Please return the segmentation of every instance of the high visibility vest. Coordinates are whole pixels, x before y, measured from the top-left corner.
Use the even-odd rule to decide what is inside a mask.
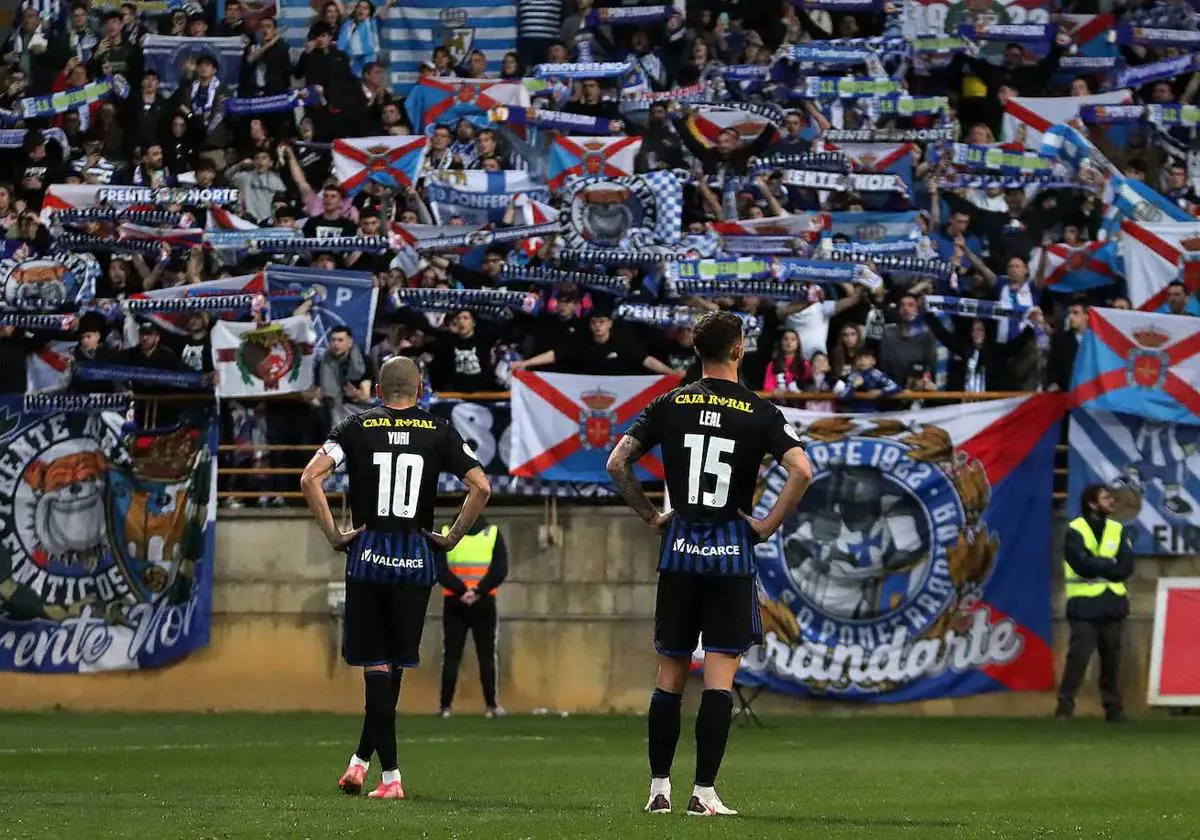
[[[495,525],[490,525],[478,534],[464,536],[460,541],[447,555],[450,571],[463,581],[468,588],[475,586],[483,579],[490,567],[499,531]],[[450,528],[444,525],[441,534],[447,534]],[[455,594],[449,589],[444,589],[445,596]]]
[[[1120,550],[1122,535],[1122,525],[1110,519],[1106,520],[1099,544],[1091,528],[1082,516],[1070,521],[1068,527],[1082,537],[1085,547],[1094,557],[1115,558]],[[1116,582],[1105,579],[1090,579],[1081,577],[1064,560],[1066,599],[1098,597],[1109,591],[1120,597],[1127,597],[1127,588],[1124,582]]]

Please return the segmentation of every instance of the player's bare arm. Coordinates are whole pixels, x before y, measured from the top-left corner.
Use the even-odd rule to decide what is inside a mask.
[[[365,526],[348,531],[342,531],[336,527],[323,486],[325,480],[336,467],[336,461],[322,450],[316,453],[305,468],[301,477],[301,489],[307,504],[327,540],[335,551],[345,551],[349,544],[364,530]]]
[[[760,540],[768,539],[782,524],[786,517],[795,510],[812,480],[812,469],[809,460],[801,447],[795,446],[784,454],[782,464],[787,473],[787,479],[773,507],[764,519],[756,519],[739,510],[739,515],[748,522]]]
[[[446,535],[426,531],[427,537],[439,550],[448,551],[456,546],[470,529],[484,509],[491,495],[490,484],[486,475],[480,467],[473,467],[464,475],[462,479],[468,490],[467,496],[454,523]]]
[[[659,512],[647,496],[641,484],[636,478],[633,471],[636,463],[645,453],[641,443],[630,435],[625,435],[617,444],[607,462],[607,470],[616,488],[631,509],[646,523],[659,530],[665,525],[670,516],[670,512]]]

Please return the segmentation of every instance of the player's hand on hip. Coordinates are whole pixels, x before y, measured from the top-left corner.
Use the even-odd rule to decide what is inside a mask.
[[[439,551],[450,551],[457,545],[461,538],[456,536],[440,534],[426,530],[424,533],[427,539],[434,548]]]
[[[770,526],[766,520],[757,519],[739,510],[738,515],[747,522],[759,541],[761,542],[766,540],[773,534],[775,527]]]
[[[366,526],[364,525],[350,531],[339,531],[338,536],[331,541],[331,545],[335,551],[344,552],[348,550],[352,542],[364,531]]]
[[[673,511],[670,510],[658,513],[649,520],[647,520],[647,524],[659,533],[663,533],[666,529],[667,525],[673,514]]]

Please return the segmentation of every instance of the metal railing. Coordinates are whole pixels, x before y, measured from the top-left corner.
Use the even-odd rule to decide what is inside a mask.
[[[218,490],[218,499],[256,499],[264,497],[276,497],[286,500],[301,500],[303,496],[298,486],[303,467],[242,467],[220,465],[219,476],[243,476],[261,478],[286,475],[296,477],[296,489],[283,491],[267,490]],[[877,401],[882,405],[916,401],[942,404],[960,402],[975,402],[1029,396],[1029,392],[998,391],[978,392],[905,391]],[[153,427],[158,421],[160,404],[210,402],[215,398],[210,394],[171,394],[136,397],[136,401],[144,412],[142,422]],[[265,455],[295,453],[313,453],[316,444],[237,444],[222,442],[218,447],[218,454],[252,453]],[[759,396],[783,404],[834,401],[836,397],[829,393],[781,392],[758,391]],[[473,392],[439,392],[435,399],[447,401],[489,402],[510,400],[510,391]],[[1060,504],[1067,499],[1066,487],[1067,469],[1065,465],[1067,446],[1060,443],[1056,448],[1053,500]],[[248,398],[244,402],[305,402],[299,393]],[[344,494],[338,490],[329,495],[345,504]],[[588,499],[589,503],[603,502],[603,499]]]

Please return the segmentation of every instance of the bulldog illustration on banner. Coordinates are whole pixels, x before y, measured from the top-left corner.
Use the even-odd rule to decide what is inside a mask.
[[[206,413],[199,422],[166,430],[126,430],[122,413],[16,412],[5,406],[0,445],[0,561],[0,671],[79,672],[160,666],[207,644],[210,618],[214,488],[215,421]]]
[[[813,467],[813,482],[798,510],[773,537],[756,548],[765,644],[746,656],[739,680],[793,694],[882,702],[907,701],[1002,690],[1045,690],[1053,685],[1050,639],[1050,500],[1054,445],[1064,404],[1060,396],[1049,395],[901,413],[835,416],[791,410],[785,412],[800,434]],[[786,477],[776,465],[766,472],[755,516],[766,515]]]

